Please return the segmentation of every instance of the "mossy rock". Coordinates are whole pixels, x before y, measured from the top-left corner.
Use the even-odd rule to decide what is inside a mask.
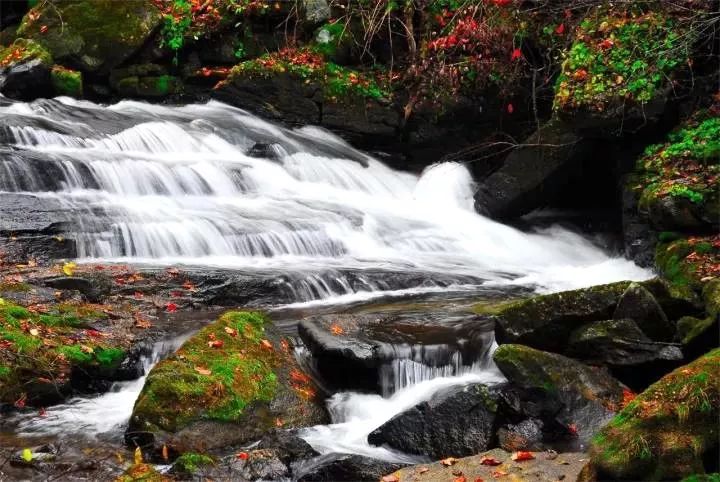
[[[44,64],[48,66],[52,65],[53,61],[52,55],[39,43],[31,39],[19,38],[7,47],[0,49],[0,68],[10,67],[14,64],[26,62],[31,60],[38,59]]]
[[[720,389],[720,349],[716,349],[689,364],[675,370],[651,386],[632,401],[593,439],[590,451],[592,464],[596,467],[601,479],[624,480],[663,480],[676,479],[705,472],[704,461],[716,459],[719,447]]]
[[[135,405],[126,437],[129,442],[144,445],[144,451],[149,453],[165,444],[175,453],[194,452],[202,453],[214,448],[245,443],[259,438],[267,431],[276,426],[291,428],[323,423],[326,416],[323,409],[316,402],[316,388],[310,379],[298,366],[288,341],[281,337],[269,321],[261,313],[247,312],[228,312],[193,336],[171,357],[161,362],[149,373],[144,387]]]
[[[55,91],[57,95],[74,97],[78,98],[82,97],[83,92],[82,73],[57,65],[51,69],[51,78]]]
[[[710,474],[694,474],[682,479],[682,482],[720,482],[720,473],[714,473]]]
[[[151,0],[57,0],[53,2],[41,2],[26,14],[18,30],[18,35],[35,40],[46,48],[52,54],[56,61],[65,61],[83,71],[105,73],[129,58],[143,46],[161,21],[160,13]]]
[[[620,298],[631,282],[616,283],[539,296],[512,303],[498,310],[496,317],[496,337],[499,343],[520,343],[540,349],[554,351],[562,351],[571,332],[584,323],[610,319]]]
[[[163,475],[152,465],[144,463],[139,463],[133,465],[126,470],[121,476],[116,479],[116,482],[169,482],[173,479]]]
[[[579,419],[585,422],[577,425],[578,435],[582,441],[594,434],[596,427],[620,408],[623,398],[623,385],[611,376],[603,369],[588,366],[567,357],[534,349],[526,346],[514,344],[508,344],[499,346],[492,357],[502,373],[510,382],[525,389],[536,390],[544,396],[555,397],[561,402],[562,410],[557,416],[559,421],[567,425],[576,424]]]
[[[659,243],[656,249],[655,258],[657,268],[670,282],[679,287],[700,292],[706,284],[718,278],[715,268],[720,262],[720,236],[692,236],[665,243]]]

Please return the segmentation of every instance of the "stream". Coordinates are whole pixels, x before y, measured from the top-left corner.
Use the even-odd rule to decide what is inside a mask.
[[[76,240],[78,262],[218,268],[279,280],[288,296],[266,306],[277,323],[292,333],[300,318],[322,313],[403,310],[403,304],[426,305],[438,323],[447,322],[450,314],[466,313],[473,301],[568,289],[621,280],[649,278],[649,273],[623,258],[609,253],[585,236],[557,225],[522,231],[478,215],[473,206],[474,183],[467,167],[458,163],[436,164],[418,175],[392,169],[327,132],[316,127],[284,128],[219,102],[180,106],[163,106],[127,101],[108,106],[64,98],[22,103],[0,98],[0,191],[28,199],[49,212],[66,237]],[[368,445],[366,434],[396,414],[450,386],[472,382],[495,383],[503,380],[491,360],[494,341],[491,328],[481,351],[472,361],[455,357],[451,363],[435,367],[401,354],[392,368],[392,386],[381,395],[341,392],[332,394],[327,401],[333,424],[305,429],[301,435],[320,453],[356,453],[389,460],[408,460],[408,456]],[[83,448],[99,440],[121,448],[123,429],[145,378],[115,384],[107,394],[78,398],[47,410],[46,417],[17,417],[0,424],[2,436],[46,441],[65,440]],[[191,323],[181,323],[172,337],[158,343],[144,362],[146,371],[211,319],[196,315]]]

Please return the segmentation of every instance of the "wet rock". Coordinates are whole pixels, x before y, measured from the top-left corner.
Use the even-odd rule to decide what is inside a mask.
[[[592,464],[597,470],[599,480],[676,480],[695,473],[704,473],[707,468],[717,470],[717,456],[719,445],[717,420],[720,415],[720,349],[716,349],[691,363],[675,370],[648,388],[624,408],[593,440],[590,450]]]
[[[232,455],[216,462],[210,457],[198,454],[185,454],[176,460],[171,469],[171,473],[181,480],[229,480],[243,482],[247,482],[259,480],[280,480],[287,479],[290,474],[288,467],[280,460],[278,451],[267,449],[246,451],[242,458]]]
[[[688,359],[694,359],[712,349],[717,347],[720,342],[720,321],[717,316],[709,316],[703,319],[687,316],[680,319],[677,323],[678,333],[677,332],[678,340],[682,343],[684,355]]]
[[[32,40],[18,39],[10,46],[4,49],[0,48],[0,93],[8,97],[21,100],[30,100],[39,97],[51,97],[54,91],[51,79],[52,57],[42,46]]]
[[[76,290],[83,294],[86,300],[92,303],[96,303],[100,302],[111,293],[112,283],[107,276],[99,274],[85,274],[82,276],[64,276],[45,279],[45,285],[54,289],[67,290]]]
[[[544,449],[543,440],[543,421],[536,419],[527,419],[515,425],[510,424],[498,430],[498,442],[501,448],[508,451],[539,451]]]
[[[420,480],[424,482],[446,482],[450,480],[457,480],[462,477],[469,481],[478,480],[531,480],[541,482],[574,481],[580,480],[580,474],[587,464],[587,455],[581,452],[575,453],[562,453],[558,454],[538,452],[532,453],[534,459],[516,462],[512,460],[512,453],[499,449],[495,449],[490,451],[459,459],[450,467],[438,462],[416,465],[399,470],[393,474],[398,477],[398,482],[414,482]],[[486,465],[482,462],[488,458],[497,461],[499,465]],[[392,474],[388,471],[385,475]]]
[[[646,335],[652,340],[661,341],[668,341],[672,339],[675,333],[675,328],[666,316],[658,302],[649,291],[638,283],[632,283],[623,294],[619,300],[613,315],[613,319],[632,319],[642,331]]]
[[[142,0],[126,0],[121,2],[89,0],[80,0],[56,4],[40,3],[25,16],[18,30],[18,35],[35,40],[48,50],[56,61],[60,61],[83,71],[107,73],[114,67],[125,61],[142,47],[162,20],[160,13],[152,3]]]
[[[463,314],[444,316],[442,320],[432,319],[431,315],[419,313],[391,314],[322,315],[301,321],[298,327],[300,337],[313,355],[316,368],[323,378],[334,387],[375,391],[389,394],[404,381],[396,379],[395,368],[428,367],[446,367],[451,373],[461,365],[469,365],[484,358],[492,341],[490,327],[482,319]]]
[[[296,474],[299,482],[321,481],[333,482],[350,481],[354,482],[369,481],[376,482],[384,475],[399,470],[409,464],[393,463],[358,455],[340,454],[331,454],[326,456],[321,456],[299,468]]]
[[[620,406],[623,399],[623,385],[602,369],[585,365],[579,362],[561,355],[540,351],[526,346],[509,344],[500,346],[495,352],[493,358],[498,367],[510,383],[524,389],[537,390],[544,397],[557,398],[561,403],[561,409],[554,418],[565,426],[575,426],[579,443],[588,440],[595,432]]]
[[[290,345],[262,314],[247,312],[229,312],[188,340],[175,354],[156,365],[150,373],[134,408],[126,435],[127,444],[143,446],[145,453],[158,455],[163,444],[176,453],[193,452],[203,453],[219,448],[245,444],[258,439],[279,425],[290,429],[323,423],[328,416],[316,397],[317,389],[309,377],[302,372],[295,359]]]
[[[682,363],[683,353],[678,345],[653,341],[644,334],[633,319],[614,319],[586,324],[576,330],[571,334],[565,354],[597,364],[608,366],[614,375],[624,383],[636,390],[643,389],[669,371]]]
[[[330,19],[332,15],[331,8],[326,0],[303,0],[301,3],[305,21],[311,25],[317,25]]]
[[[257,448],[266,449],[276,449],[280,460],[287,465],[299,460],[304,460],[312,458],[319,455],[306,441],[301,438],[293,431],[279,429],[273,430],[261,439]]]
[[[562,192],[559,188],[567,182],[571,175],[592,152],[593,145],[575,134],[569,126],[554,118],[539,129],[525,141],[526,146],[520,146],[509,154],[500,168],[484,180],[475,198],[477,211],[496,219],[506,219],[520,216],[549,203],[557,193]]]
[[[704,310],[704,305],[702,299],[688,286],[683,286],[672,283],[666,279],[661,277],[657,277],[638,283],[643,287],[649,291],[660,305],[663,311],[670,320],[676,320],[683,316],[691,315],[698,316],[702,314]]]
[[[630,282],[620,282],[611,284],[539,296],[509,304],[500,310],[495,318],[497,343],[521,343],[538,349],[554,351],[562,351],[571,332],[583,324],[592,321],[608,319],[612,317],[619,299],[629,286]]]
[[[275,160],[279,160],[280,156],[273,144],[263,143],[255,143],[246,153],[247,156],[255,158],[259,158]]]
[[[655,248],[657,244],[658,234],[650,225],[649,217],[639,210],[639,201],[640,195],[637,191],[636,186],[643,181],[637,174],[629,174],[622,181],[622,232],[625,256],[632,260],[641,267],[651,268],[654,264]]]
[[[225,306],[240,306],[249,304],[260,305],[272,302],[277,303],[290,301],[275,277],[263,278],[256,276],[249,276],[225,274],[218,276],[213,275],[207,276],[201,276],[197,284],[197,291],[196,296],[208,305]]]
[[[378,445],[386,445],[404,452],[439,458],[450,456],[464,456],[488,449],[493,439],[497,423],[497,396],[494,389],[481,384],[473,384],[466,386],[456,387],[435,396],[427,402],[423,402],[396,416],[372,432],[368,437],[369,444]]]

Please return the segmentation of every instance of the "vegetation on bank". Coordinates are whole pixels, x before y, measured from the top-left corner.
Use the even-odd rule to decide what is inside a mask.
[[[716,349],[691,363],[672,372],[651,386],[626,406],[593,440],[591,451],[592,459],[603,475],[621,479],[650,480],[667,480],[704,472],[702,456],[706,453],[717,453],[719,430],[717,421],[720,416],[720,349]]]
[[[89,327],[93,322],[106,317],[101,306],[83,304],[63,303],[50,306],[36,305],[26,307],[0,299],[0,382],[0,403],[14,404],[20,408],[26,404],[38,404],[44,402],[38,393],[62,391],[65,384],[69,382],[73,370],[98,370],[108,372],[118,367],[125,356],[125,350],[107,341],[104,334]]]

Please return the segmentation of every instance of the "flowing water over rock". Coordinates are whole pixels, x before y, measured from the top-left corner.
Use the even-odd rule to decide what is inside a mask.
[[[274,303],[296,313],[334,312],[378,298],[406,298],[423,294],[451,293],[471,298],[493,290],[525,289],[553,291],[624,279],[646,278],[649,274],[628,261],[610,255],[580,235],[556,226],[527,233],[480,216],[473,209],[474,186],[467,167],[450,162],[429,167],[420,175],[396,171],[318,128],[285,129],[218,102],[174,107],[128,102],[105,106],[63,98],[18,104],[0,97],[0,192],[8,193],[0,214],[11,213],[0,222],[0,231],[22,231],[52,220],[53,230],[74,241],[80,261],[117,262],[155,266],[180,265],[223,269],[277,281],[288,295]],[[468,383],[495,383],[503,380],[490,359],[493,343],[490,332],[473,358],[445,343],[385,343],[385,361],[379,372],[382,394],[336,393],[328,400],[333,424],[305,430],[302,435],[321,453],[355,453],[392,460],[408,460],[407,456],[367,444],[367,434],[398,413],[448,387]],[[125,422],[144,379],[121,384],[99,398],[74,400],[51,411],[43,424],[18,419],[15,430],[29,435],[67,432],[102,433]],[[16,212],[30,198],[43,219],[21,219]]]

